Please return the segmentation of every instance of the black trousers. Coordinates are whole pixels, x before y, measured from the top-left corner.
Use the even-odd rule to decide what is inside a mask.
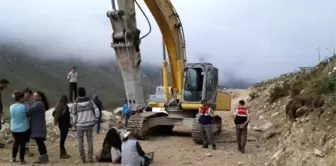
[[[60,132],[60,146],[59,144],[60,148],[60,152],[61,154],[65,154],[67,153],[65,147],[65,142],[68,135],[69,129],[68,127],[59,126]]]
[[[69,101],[72,102],[77,98],[77,83],[75,82],[70,82],[69,85]],[[74,99],[73,97],[74,95]]]
[[[241,128],[240,125],[243,125],[241,124],[239,125],[236,125],[236,135],[238,147],[240,150],[244,150],[246,145],[247,139],[247,129],[248,131],[247,126],[249,125],[245,125],[245,126]]]
[[[44,144],[45,138],[36,137],[34,138],[36,143],[38,147],[39,154],[42,155],[47,154],[47,151],[45,143]]]
[[[15,159],[19,150],[20,150],[20,160],[23,161],[24,161],[25,152],[26,150],[26,146],[27,140],[29,136],[29,130],[22,132],[12,132],[12,134],[14,138],[14,143],[12,149],[12,158]]]

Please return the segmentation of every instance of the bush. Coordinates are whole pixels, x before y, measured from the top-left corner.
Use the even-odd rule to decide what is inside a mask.
[[[271,91],[270,93],[269,100],[270,103],[273,103],[278,99],[282,97],[284,97],[288,95],[288,90],[289,89],[283,88],[287,86],[275,86]]]
[[[335,89],[336,85],[336,78],[335,76],[331,76],[327,78],[326,79],[326,83],[325,88],[326,86],[326,91],[330,93],[331,92],[335,92],[336,88]]]
[[[258,94],[256,92],[252,92],[250,93],[249,94],[250,100],[253,100],[258,97]]]

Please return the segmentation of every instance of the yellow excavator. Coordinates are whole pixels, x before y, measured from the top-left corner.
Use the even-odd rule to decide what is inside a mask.
[[[171,133],[174,126],[179,125],[189,126],[191,129],[191,134],[195,143],[202,143],[202,134],[200,133],[198,121],[198,110],[201,106],[201,100],[206,99],[211,107],[217,111],[227,111],[231,109],[231,94],[219,89],[218,84],[218,69],[210,63],[187,63],[184,32],[181,21],[175,9],[169,0],[143,0],[152,14],[162,34],[164,45],[162,68],[163,86],[157,88],[161,88],[163,95],[163,101],[150,101],[145,105],[143,89],[141,85],[141,79],[140,66],[141,62],[140,47],[141,40],[150,33],[150,32],[140,38],[140,30],[137,28],[135,8],[137,6],[146,18],[151,27],[150,21],[142,9],[137,0],[112,0],[112,10],[107,12],[107,17],[109,17],[113,29],[111,46],[115,51],[115,55],[122,74],[127,98],[130,102],[132,110],[141,110],[141,113],[130,117],[127,128],[138,139],[147,139],[152,132],[158,131],[166,133]],[[222,118],[216,114],[213,118],[213,131],[216,136],[222,132]],[[142,111],[146,106],[151,107],[151,111]],[[170,82],[167,76],[170,75]],[[168,74],[168,65],[170,69]],[[166,54],[167,49],[168,57]]]

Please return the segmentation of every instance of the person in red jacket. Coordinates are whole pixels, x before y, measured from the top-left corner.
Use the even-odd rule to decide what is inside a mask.
[[[213,114],[213,110],[208,106],[207,101],[205,99],[201,101],[202,105],[199,109],[199,118],[200,130],[202,134],[203,138],[203,148],[208,148],[209,143],[211,146],[212,144],[212,149],[215,150],[216,150],[216,146],[214,136],[213,137],[211,122]]]
[[[245,105],[245,101],[244,100],[240,100],[239,102],[239,106],[235,109],[233,117],[234,117],[234,122],[236,126],[236,135],[237,139],[238,149],[241,153],[245,153],[245,147],[247,139],[247,127],[250,120],[248,113],[248,109],[243,105]]]

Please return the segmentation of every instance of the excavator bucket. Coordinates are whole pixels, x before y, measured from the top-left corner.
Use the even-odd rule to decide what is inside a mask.
[[[216,111],[230,111],[231,109],[231,102],[232,98],[231,93],[219,90],[218,92],[217,90],[216,103]]]

